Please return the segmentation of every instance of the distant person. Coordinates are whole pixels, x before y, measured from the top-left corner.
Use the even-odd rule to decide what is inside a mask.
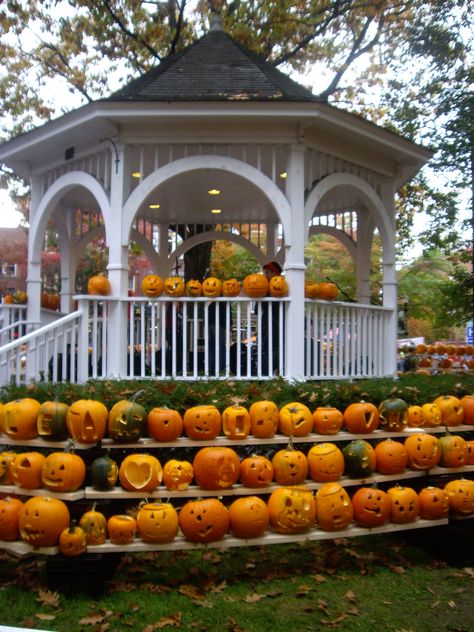
[[[261,302],[261,313],[262,317],[261,324],[262,371],[273,375],[279,368],[279,362],[280,346],[279,342],[280,320],[280,303],[276,301]],[[278,262],[274,261],[270,261],[263,266],[263,270],[267,277],[268,281],[282,273],[282,268]],[[270,349],[272,358],[270,358]]]

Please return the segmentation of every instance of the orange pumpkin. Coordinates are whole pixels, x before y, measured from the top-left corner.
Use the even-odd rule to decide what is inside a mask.
[[[270,460],[266,457],[262,455],[254,455],[243,459],[240,464],[240,482],[247,487],[252,488],[264,488],[271,484],[274,473],[273,466]]]
[[[90,510],[85,512],[80,518],[79,525],[85,532],[87,545],[99,545],[105,543],[107,535],[107,520],[104,514],[96,509],[95,503]]]
[[[13,481],[11,473],[11,464],[17,456],[17,453],[10,451],[5,451],[0,453],[0,485],[9,485],[13,484]]]
[[[345,428],[349,433],[360,434],[371,433],[378,427],[380,420],[380,414],[378,409],[373,403],[362,401],[353,403],[347,406],[343,414]]]
[[[463,467],[467,462],[469,458],[469,453],[467,444],[463,437],[447,433],[445,436],[439,438],[439,444],[441,448],[441,454],[440,465],[444,467],[451,468]]]
[[[418,494],[419,502],[419,516],[424,519],[439,519],[447,517],[449,512],[449,501],[447,492],[443,489],[433,486],[429,486],[420,490]]]
[[[127,514],[116,514],[109,517],[107,521],[107,530],[111,543],[119,545],[123,545],[130,544],[135,538],[137,530],[137,522],[135,518]]]
[[[391,499],[391,508],[390,519],[393,523],[400,524],[404,524],[415,521],[419,513],[419,500],[417,492],[411,488],[398,485],[387,490],[387,492]]]
[[[2,300],[3,304],[12,304],[14,303],[13,296],[12,294],[8,294],[4,295]]]
[[[14,484],[25,489],[37,489],[41,488],[43,484],[41,475],[42,471],[42,467],[46,459],[45,454],[35,451],[21,453],[16,455],[10,466],[10,471]]]
[[[164,291],[168,296],[175,297],[182,297],[185,293],[185,285],[184,281],[181,277],[175,276],[165,278],[163,287]]]
[[[453,515],[464,516],[469,516],[474,514],[474,481],[467,479],[457,479],[447,482],[444,488],[448,496],[449,506],[449,510]]]
[[[109,280],[105,276],[101,275],[96,275],[89,278],[87,286],[88,294],[92,295],[96,295],[105,296],[110,294],[111,290],[111,286]]]
[[[316,516],[316,507],[313,494],[310,490],[304,487],[282,487],[272,492],[269,498],[267,504],[269,512],[269,524],[271,529],[277,533],[290,534],[304,533],[314,527]]]
[[[159,275],[153,274],[149,274],[143,278],[141,283],[141,287],[143,294],[149,297],[154,298],[158,297],[162,294],[163,288],[163,279]]]
[[[422,471],[430,469],[438,465],[441,458],[441,448],[438,439],[434,436],[427,433],[420,432],[410,436],[404,441],[404,445],[407,452],[409,468],[418,471]]]
[[[84,481],[86,472],[85,464],[82,458],[78,455],[71,452],[63,451],[65,452],[53,452],[47,455],[41,469],[41,479],[44,487],[54,492],[71,492],[80,488]]]
[[[212,298],[216,298],[220,296],[222,292],[222,282],[218,278],[214,277],[209,277],[203,280],[202,287],[202,294],[206,297]]]
[[[464,412],[464,416],[463,423],[469,425],[474,425],[474,395],[464,395],[460,400]]]
[[[313,445],[308,452],[307,457],[310,477],[315,481],[320,482],[324,482],[335,481],[341,478],[344,471],[344,458],[341,450],[334,443],[321,443]]]
[[[222,286],[222,295],[226,297],[234,297],[239,296],[241,289],[241,285],[238,280],[234,278],[230,278],[223,281]]]
[[[34,547],[48,547],[56,545],[63,530],[69,526],[70,522],[70,514],[67,505],[59,499],[43,496],[36,496],[27,500],[20,509],[18,522],[20,535],[22,539]]]
[[[252,298],[258,298],[265,297],[268,293],[268,289],[269,283],[267,278],[265,274],[259,273],[254,273],[246,276],[243,281],[242,286],[245,294]]]
[[[173,441],[182,435],[183,427],[183,420],[181,414],[176,410],[165,407],[155,407],[147,414],[147,431],[150,437],[158,441],[164,442]]]
[[[467,453],[467,459],[466,464],[470,465],[474,465],[474,439],[472,440],[468,440],[466,441]],[[1,471],[1,467],[0,465],[0,469]]]
[[[178,515],[175,509],[170,503],[159,502],[141,504],[137,517],[137,523],[138,531],[142,540],[147,543],[158,544],[171,542],[176,536],[179,525]]]
[[[222,539],[228,533],[229,527],[229,514],[227,509],[222,502],[215,498],[207,498],[188,501],[182,508],[179,514],[179,525],[185,538],[191,542],[202,543],[208,543]]]
[[[119,467],[119,479],[123,488],[129,491],[137,491],[141,492],[152,491],[158,487],[162,480],[162,466],[158,459],[152,455],[148,454],[137,453],[135,454],[130,454],[124,458]]]
[[[306,281],[304,287],[304,292],[305,298],[311,299],[315,299],[317,298],[318,290],[318,284],[314,282],[310,281]]]
[[[83,529],[73,520],[70,525],[62,531],[59,537],[59,548],[61,553],[67,557],[74,557],[85,553],[87,549],[87,544],[86,535]]]
[[[269,438],[273,437],[278,428],[279,416],[279,412],[278,408],[274,402],[266,400],[253,402],[249,409],[250,423],[250,431],[253,436],[259,438]]]
[[[426,403],[422,405],[422,411],[424,422],[424,427],[438,427],[441,423],[441,411],[438,405],[434,403]]]
[[[186,295],[192,297],[200,297],[202,294],[202,285],[200,281],[196,279],[190,279],[186,284]]]
[[[3,430],[6,435],[11,438],[17,440],[29,439],[37,437],[38,433],[36,421],[41,405],[36,399],[30,398],[23,398],[8,402],[3,407],[2,415],[3,419]]]
[[[406,469],[408,462],[408,456],[406,448],[403,443],[388,438],[377,444],[374,449],[376,460],[376,471],[385,475],[395,475],[400,474]]]
[[[19,513],[24,503],[20,499],[13,497],[8,497],[0,499],[0,539],[6,541],[13,541],[19,539]]]
[[[183,418],[184,429],[185,433],[189,438],[199,440],[210,440],[214,439],[220,434],[222,426],[222,421],[220,411],[213,405],[198,405],[190,408],[185,411]]]
[[[308,474],[308,461],[306,456],[302,451],[294,449],[290,441],[290,443],[287,448],[277,451],[272,458],[272,463],[275,482],[281,485],[298,485],[304,482]]]
[[[300,437],[308,435],[313,430],[313,417],[311,412],[307,406],[301,403],[295,402],[291,402],[281,407],[279,414],[279,429],[281,433],[287,436],[293,436]]]
[[[412,405],[408,407],[407,414],[407,425],[410,427],[417,427],[419,428],[425,426],[425,420],[422,406],[416,405]]]
[[[463,423],[464,415],[463,407],[459,398],[451,395],[445,395],[435,399],[434,402],[440,409],[442,423],[450,427],[459,425]]]
[[[334,407],[318,407],[313,413],[313,430],[319,434],[328,435],[336,434],[342,428],[343,422],[343,415],[341,411]]]
[[[246,539],[261,537],[267,529],[269,524],[269,510],[267,505],[262,499],[257,496],[246,496],[233,501],[229,508],[229,524],[230,530],[235,537]]]
[[[202,489],[211,490],[227,489],[233,486],[238,480],[240,472],[240,459],[236,452],[231,448],[223,446],[221,447],[213,446],[200,449],[196,454],[193,461],[194,475],[196,482]]]
[[[280,275],[276,275],[271,278],[269,282],[268,288],[268,292],[270,296],[275,298],[286,297],[288,294],[289,289],[288,284],[285,278]]]
[[[337,287],[334,283],[328,282],[321,282],[317,284],[316,294],[316,298],[323,300],[327,300],[330,301],[334,300],[337,296],[339,291]]]
[[[316,494],[315,500],[316,502],[318,526],[325,531],[336,531],[347,528],[353,520],[353,509],[350,497],[344,488],[338,482],[329,482],[323,484]]]
[[[222,414],[222,428],[224,435],[231,439],[244,439],[248,436],[250,429],[250,416],[248,411],[243,405],[235,404],[225,409]]]
[[[183,491],[187,489],[193,480],[194,474],[193,466],[190,462],[176,459],[171,459],[164,464],[163,469],[163,482],[167,489],[171,491]]]
[[[72,403],[67,413],[66,422],[71,437],[77,441],[88,444],[98,442],[104,437],[106,429],[108,417],[108,410],[102,402],[95,400],[90,400],[82,399]]]
[[[373,487],[360,487],[352,497],[352,503],[354,515],[354,521],[360,526],[370,528],[381,526],[385,524],[390,519],[391,511],[391,499],[388,493],[380,489]]]

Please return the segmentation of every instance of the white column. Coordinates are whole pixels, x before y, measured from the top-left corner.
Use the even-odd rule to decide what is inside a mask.
[[[33,261],[29,258],[33,252],[33,244],[28,243],[28,257],[27,268],[26,291],[28,296],[27,313],[26,317],[29,322],[39,323],[41,319],[41,261]],[[30,224],[33,219],[41,199],[41,176],[30,176],[30,186],[31,190],[30,197]],[[32,238],[30,233],[29,238],[29,242]]]
[[[357,233],[356,256],[356,278],[357,282],[356,293],[356,299],[358,303],[371,304],[371,286],[370,282],[371,278],[370,266],[371,262],[371,250],[373,241],[374,223],[367,210],[359,210],[357,217]]]
[[[389,239],[389,243],[383,245],[383,278],[382,282],[383,292],[383,305],[392,311],[388,320],[385,341],[384,355],[385,375],[395,375],[397,370],[397,348],[398,328],[397,305],[397,283],[395,261],[395,243],[396,231],[394,198],[395,192],[393,181],[386,181],[383,185],[381,191],[381,197],[388,216],[390,220],[391,228]]]
[[[289,149],[288,155],[286,189],[286,196],[291,206],[292,238],[291,243],[286,245],[285,272],[289,287],[290,300],[287,306],[285,325],[285,366],[287,379],[300,380],[304,379],[304,284],[306,267],[304,261],[305,231],[304,198],[304,147],[300,145],[292,145]]]

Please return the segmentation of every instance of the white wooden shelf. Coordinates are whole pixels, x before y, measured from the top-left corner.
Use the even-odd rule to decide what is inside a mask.
[[[19,486],[11,485],[0,485],[0,495],[29,496],[47,496],[57,498],[66,501],[76,501],[85,498],[85,489],[81,488],[73,492],[57,492],[51,491],[46,488],[27,489]]]

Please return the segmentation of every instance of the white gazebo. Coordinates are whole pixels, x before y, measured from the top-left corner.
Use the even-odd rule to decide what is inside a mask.
[[[257,379],[282,375],[289,379],[334,379],[393,375],[396,371],[397,303],[394,193],[431,157],[431,152],[389,131],[327,104],[230,38],[216,21],[207,35],[108,98],[93,102],[1,145],[0,160],[31,186],[27,290],[29,302],[24,310],[3,305],[0,356],[0,383],[37,379],[84,381],[90,377],[220,378]],[[203,298],[129,297],[128,245],[133,240],[144,250],[156,273],[164,277],[175,274],[176,262],[197,243],[226,239],[246,247],[260,263],[280,261],[291,293],[284,299],[219,298],[212,302]],[[357,303],[305,300],[305,246],[310,234],[326,232],[340,240],[354,259],[357,278]],[[113,291],[108,297],[75,296],[76,265],[87,243],[102,235],[108,247],[108,276]],[[48,222],[52,220],[57,230],[61,255],[61,312],[41,310],[41,251]],[[370,305],[370,251],[375,230],[380,234],[383,254],[383,306]],[[192,237],[183,240],[176,238],[182,225],[193,226]],[[278,320],[268,319],[265,303],[277,303]],[[266,349],[261,337],[268,327],[271,343]],[[26,334],[12,340],[11,332]]]

